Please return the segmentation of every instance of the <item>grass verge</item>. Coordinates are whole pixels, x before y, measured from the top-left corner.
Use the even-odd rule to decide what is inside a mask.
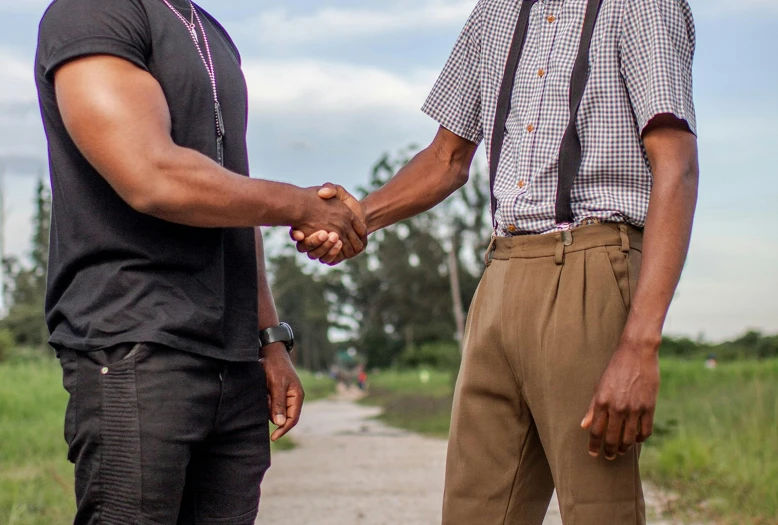
[[[422,369],[413,371],[386,371],[371,375],[369,395],[361,400],[362,404],[382,406],[383,411],[379,418],[389,425],[436,437],[447,438],[450,424],[450,413],[455,379],[452,372]]]
[[[71,523],[75,505],[73,499],[73,468],[66,458],[66,447],[63,436],[64,413],[67,402],[67,394],[61,386],[62,374],[58,362],[53,359],[36,359],[0,365],[0,523],[7,525],[41,525]]]
[[[699,361],[663,359],[662,366],[663,381],[657,413],[655,437],[644,447],[642,466],[645,478],[674,492],[678,497],[670,510],[677,517],[693,519],[714,519],[719,523],[743,525],[778,525],[778,360],[729,362],[713,370],[706,370]],[[453,382],[450,373],[406,371],[372,375],[370,395],[361,402],[384,407],[382,419],[389,424],[430,435],[445,437],[448,432]]]

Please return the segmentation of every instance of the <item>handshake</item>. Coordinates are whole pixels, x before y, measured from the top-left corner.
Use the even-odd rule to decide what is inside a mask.
[[[369,232],[367,227],[365,210],[362,204],[341,186],[328,183],[317,190],[315,197],[303,204],[302,222],[291,229],[290,235],[297,244],[297,250],[301,253],[307,253],[310,260],[318,260],[324,264],[334,266],[363,252],[367,245]]]

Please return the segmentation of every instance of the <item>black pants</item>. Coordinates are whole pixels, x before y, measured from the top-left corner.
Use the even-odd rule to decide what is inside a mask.
[[[259,362],[229,363],[150,344],[138,344],[89,353],[59,349],[64,385],[70,395],[65,424],[65,437],[69,447],[68,457],[75,465],[77,512],[74,525],[249,525],[254,523],[258,510],[261,481],[270,463],[267,390],[264,372]]]

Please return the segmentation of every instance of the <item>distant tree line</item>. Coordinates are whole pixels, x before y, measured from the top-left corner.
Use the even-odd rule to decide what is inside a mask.
[[[688,338],[664,338],[660,352],[665,356],[673,356],[685,358],[703,359],[710,356],[719,361],[731,361],[743,359],[757,359],[778,358],[778,335],[763,335],[760,331],[751,330],[735,340],[715,344],[699,340],[695,341]]]

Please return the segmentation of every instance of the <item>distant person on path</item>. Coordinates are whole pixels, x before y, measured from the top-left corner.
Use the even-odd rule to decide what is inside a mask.
[[[292,226],[313,235],[320,230],[325,247],[353,255],[363,248],[364,225],[342,201],[320,199],[317,188],[303,189],[286,184],[250,179],[246,141],[247,92],[237,49],[219,22],[187,0],[56,0],[41,21],[36,62],[36,79],[49,150],[53,193],[52,233],[46,316],[70,397],[64,428],[71,461],[75,462],[76,524],[253,524],[257,514],[260,483],[269,464],[269,415],[278,427],[272,437],[278,439],[298,423],[304,393],[287,352],[294,346],[291,328],[279,322],[266,276],[260,226]]]
[[[466,182],[476,146],[485,139],[491,172],[495,234],[487,256],[487,269],[472,304],[464,341],[464,356],[455,394],[442,518],[445,525],[541,525],[555,486],[565,525],[634,525],[646,523],[638,461],[639,445],[651,435],[660,380],[658,354],[664,321],[687,254],[697,196],[698,172],[692,81],[695,28],[687,0],[480,0],[423,109],[441,125],[435,140],[382,188],[354,206],[372,232],[434,207]],[[300,232],[292,232],[301,249],[332,265],[348,256],[321,254],[327,247]]]

